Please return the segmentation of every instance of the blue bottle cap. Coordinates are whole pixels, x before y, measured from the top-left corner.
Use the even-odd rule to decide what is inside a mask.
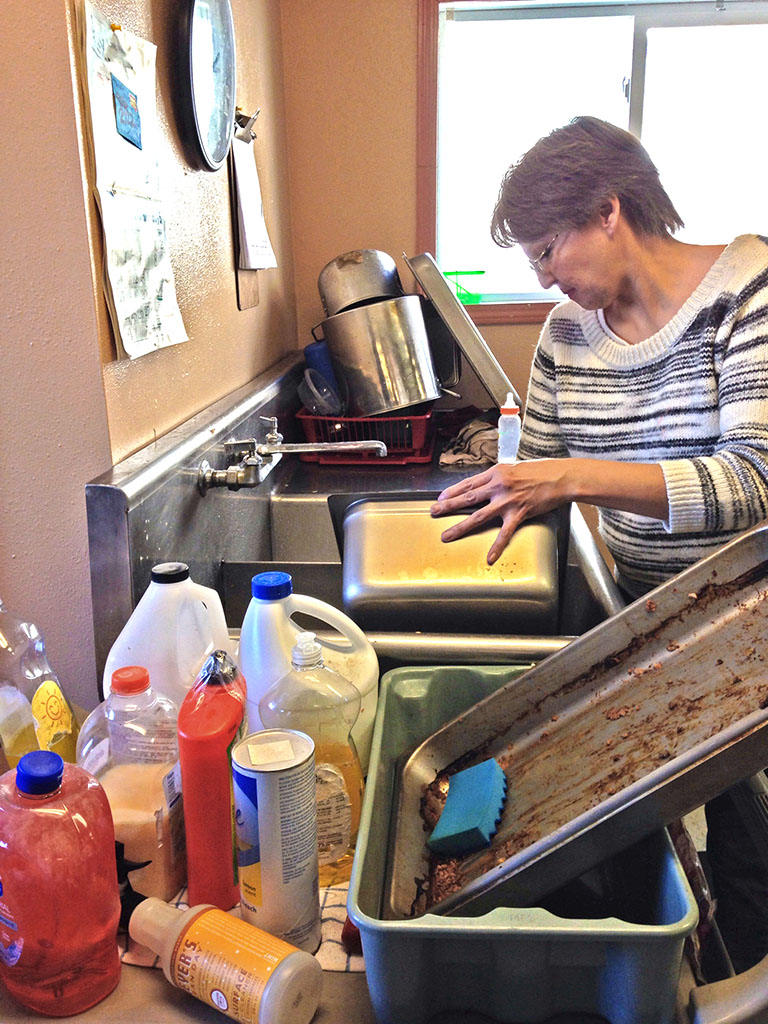
[[[61,786],[63,775],[63,761],[60,755],[46,750],[39,750],[28,753],[21,758],[18,764],[16,774],[16,786],[22,792],[32,794],[43,794],[53,792]]]
[[[293,591],[292,578],[288,573],[277,571],[271,571],[258,574],[252,578],[252,597],[260,599],[273,600],[282,598],[291,595]]]

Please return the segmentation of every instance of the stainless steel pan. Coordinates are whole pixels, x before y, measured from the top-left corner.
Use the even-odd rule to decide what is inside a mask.
[[[318,288],[326,315],[330,316],[361,304],[384,298],[402,296],[403,290],[394,260],[386,253],[376,250],[354,250],[338,256],[322,269],[318,278]]]
[[[499,904],[530,905],[550,891],[768,764],[768,525],[761,524],[600,625],[433,734],[410,756],[400,776],[383,910],[386,917],[403,918],[427,911],[445,913],[472,904],[473,914]],[[510,790],[499,829],[488,850],[448,862],[430,861],[421,806],[426,793],[441,773],[450,773],[490,756],[497,757],[505,769]]]
[[[330,353],[337,378],[343,380],[349,397],[349,411],[352,415],[365,417],[390,412],[433,401],[440,397],[440,389],[435,373],[420,300],[417,295],[407,295],[353,308],[329,317],[320,325]]]

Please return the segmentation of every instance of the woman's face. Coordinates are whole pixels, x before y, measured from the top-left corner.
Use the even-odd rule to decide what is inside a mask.
[[[555,284],[568,297],[586,309],[607,308],[618,295],[623,277],[623,262],[602,222],[582,228],[559,231],[554,239],[552,235],[521,245],[543,287],[548,288]]]

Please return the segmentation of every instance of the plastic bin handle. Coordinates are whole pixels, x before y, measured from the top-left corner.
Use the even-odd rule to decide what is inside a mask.
[[[692,989],[689,1000],[688,1013],[691,1024],[768,1024],[768,955],[752,968],[734,977]]]

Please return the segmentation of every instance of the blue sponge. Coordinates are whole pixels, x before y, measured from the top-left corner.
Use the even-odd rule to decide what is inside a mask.
[[[491,758],[451,776],[446,801],[440,818],[428,840],[428,845],[433,852],[446,856],[459,856],[488,846],[499,822],[506,798],[507,780],[504,771],[495,760]]]

